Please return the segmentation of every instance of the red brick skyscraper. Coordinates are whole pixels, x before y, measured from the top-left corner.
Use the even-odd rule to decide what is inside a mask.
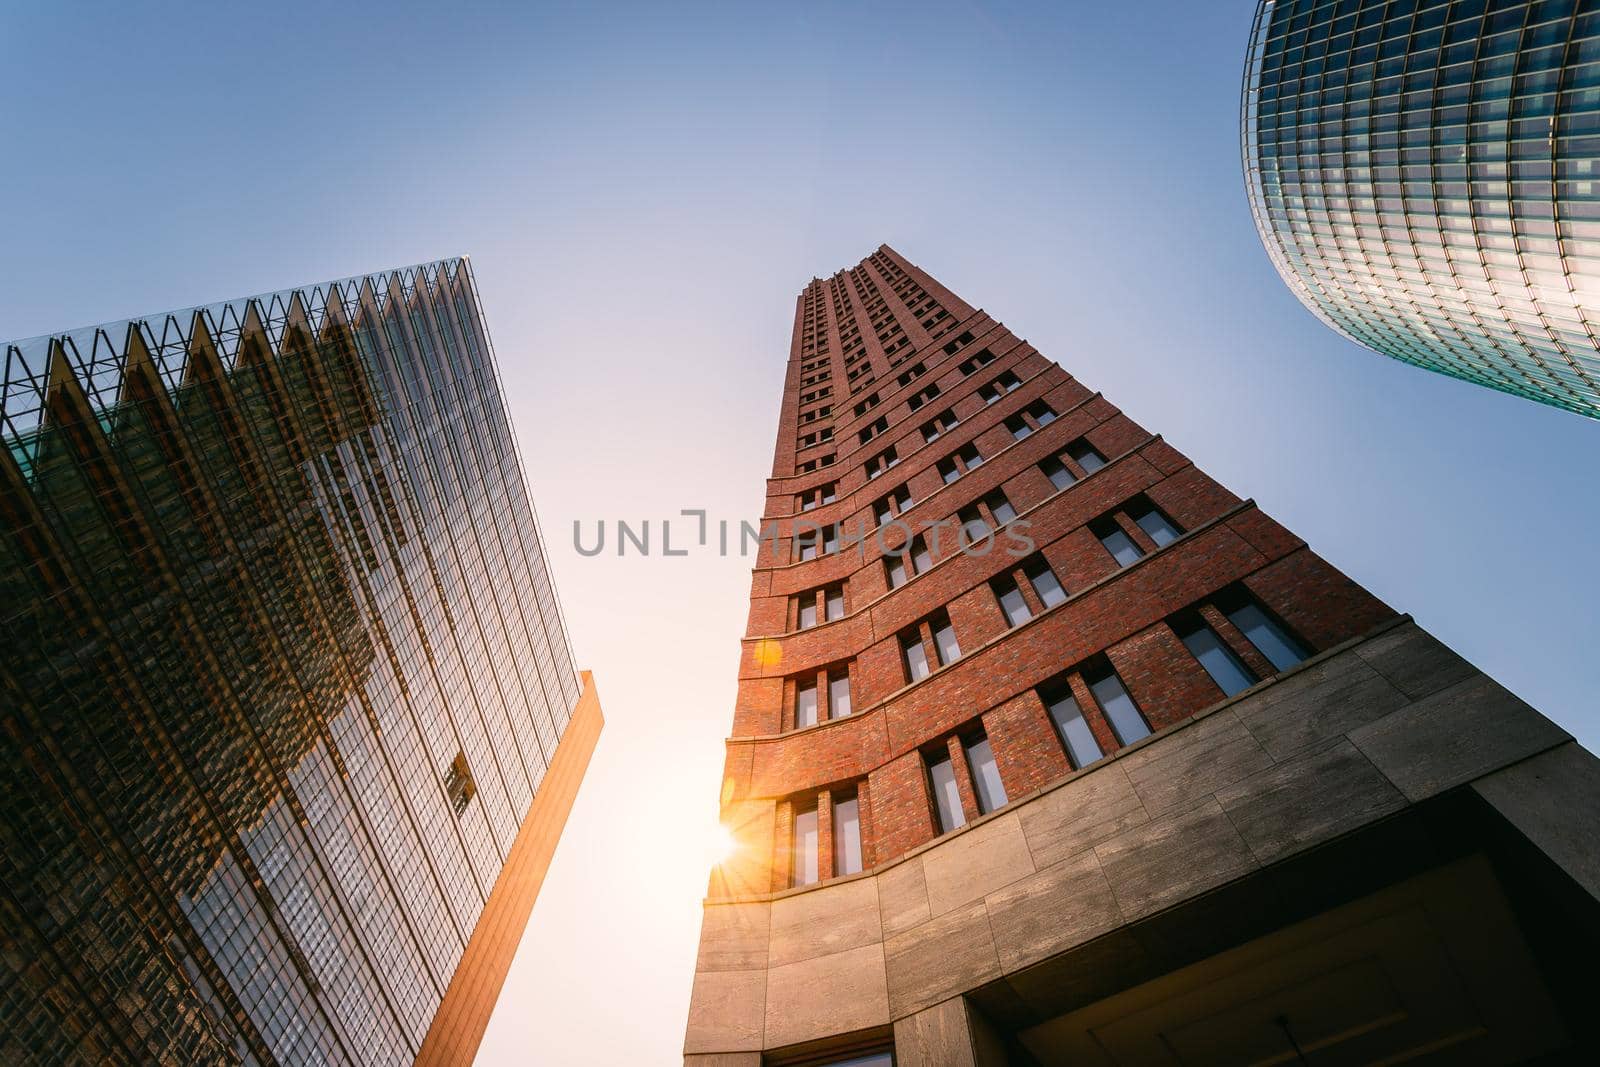
[[[685,1062],[698,1065],[1096,1063],[1264,1062],[1311,1048],[1349,1064],[1447,1046],[1460,1062],[1502,1063],[1575,1047],[1593,983],[1581,961],[1595,946],[1600,773],[1570,737],[1335,569],[1257,507],[1227,491],[1097,393],[886,246],[852,269],[812,283],[800,294],[765,517],[783,533],[757,556],[721,805],[740,848],[711,878],[687,1034]]]

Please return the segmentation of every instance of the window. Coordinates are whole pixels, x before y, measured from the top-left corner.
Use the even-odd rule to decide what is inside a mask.
[[[962,363],[959,368],[963,376],[969,376],[995,360],[995,355],[986,347]]]
[[[978,391],[978,395],[983,398],[986,404],[993,404],[1003,396],[1021,386],[1021,381],[1016,374],[1010,371],[1005,371],[991,383],[981,387]]]
[[[818,612],[815,594],[813,593],[804,597],[799,605],[797,620],[797,628],[802,630],[814,627],[818,620]]]
[[[823,527],[819,530],[803,532],[796,532],[795,539],[799,547],[799,560],[804,561],[816,558],[820,554],[831,554],[837,550],[838,542],[838,524],[834,523]]]
[[[924,572],[932,566],[931,555],[921,535],[917,535],[897,554],[892,552],[884,557],[888,575],[889,587],[893,589],[903,585],[910,577]]]
[[[815,725],[818,721],[817,687],[815,679],[813,678],[798,684],[796,692],[796,706],[795,725],[797,729]]]
[[[838,668],[828,674],[829,720],[849,717],[852,712],[849,677],[847,668]]]
[[[1066,748],[1071,765],[1076,769],[1090,765],[1104,756],[1066,680],[1062,680],[1038,692]]]
[[[931,384],[908,398],[908,406],[911,411],[918,410],[927,403],[940,395],[940,390],[937,384]]]
[[[1006,575],[992,580],[991,585],[1009,626],[1015,627],[1032,618],[1032,613],[1014,579]]]
[[[837,877],[857,873],[862,870],[862,852],[858,796],[851,794],[846,797],[835,798],[832,803],[834,862],[833,876]]]
[[[844,591],[842,586],[837,586],[824,591],[825,617],[827,621],[833,621],[843,618],[845,614],[845,606]]]
[[[1258,679],[1223,640],[1219,634],[1195,612],[1177,622],[1174,628],[1185,646],[1225,694],[1230,697],[1254,685]]]
[[[819,877],[818,853],[819,841],[818,813],[814,807],[808,811],[796,812],[794,820],[793,856],[791,876],[791,885],[796,887],[815,884]]]
[[[1105,465],[1107,461],[1104,456],[1084,439],[1080,438],[1068,446],[1067,455],[1079,465],[1086,474],[1092,473]]]
[[[925,442],[930,443],[958,425],[958,420],[951,409],[945,409],[928,422],[922,425],[921,432]]]
[[[891,446],[868,461],[864,467],[868,478],[872,479],[877,477],[900,461],[895,448]]]
[[[1008,418],[1004,423],[1015,439],[1019,442],[1056,419],[1056,413],[1042,400],[1036,400],[1019,413]]]
[[[981,813],[987,814],[1006,804],[1007,798],[989,740],[984,736],[974,740],[969,740],[965,745],[969,769],[976,794],[977,805]]]
[[[1237,589],[1218,599],[1218,606],[1230,621],[1277,671],[1286,670],[1304,661],[1309,655],[1308,650],[1283,626],[1272,618],[1257,602],[1241,589]]]
[[[898,385],[905,386],[927,371],[924,364],[919,362],[900,374],[897,379]]]
[[[953,627],[947,616],[941,612],[932,619],[929,624],[932,631],[936,653],[941,666],[950,664],[960,657],[961,653]]]
[[[445,790],[453,811],[458,816],[463,813],[476,792],[475,784],[463,752],[458,752],[447,770],[445,778]]]
[[[1024,572],[1044,608],[1049,608],[1067,600],[1067,593],[1042,557],[1036,557],[1025,565]]]
[[[1171,543],[1183,534],[1181,528],[1146,499],[1138,498],[1127,507],[1127,514],[1151,539],[1158,548]]]
[[[874,515],[879,526],[884,525],[906,510],[911,505],[911,497],[907,486],[902,485],[878,500],[874,502]]]
[[[964,549],[969,549],[988,538],[992,533],[988,520],[979,510],[976,505],[968,505],[957,512],[959,539]],[[978,554],[987,554],[987,548]]]
[[[922,641],[920,626],[902,634],[900,640],[903,658],[906,668],[909,682],[914,683],[922,680],[930,674],[931,670]]]
[[[880,417],[858,432],[859,442],[864,445],[871,441],[874,436],[887,430],[889,425],[886,417]]]
[[[943,350],[946,355],[954,354],[960,348],[970,343],[974,339],[974,335],[970,331],[964,332],[952,341],[943,346]]]
[[[982,463],[983,459],[975,444],[969,443],[937,464],[937,468],[945,485],[952,483],[968,472]]]
[[[856,404],[853,409],[855,417],[860,417],[879,403],[879,395],[876,393],[872,393]]]
[[[820,505],[832,503],[836,500],[836,483],[827,483],[827,484],[802,493],[798,498],[801,511],[809,511]]]
[[[1144,552],[1122,528],[1116,523],[1114,517],[1106,517],[1091,525],[1091,530],[1120,566],[1126,567],[1144,556]]]
[[[1017,512],[1002,491],[996,490],[986,495],[983,499],[984,504],[989,510],[992,516],[996,527],[1005,525],[1016,518]]]
[[[1084,679],[1122,746],[1126,746],[1146,736],[1151,732],[1140,711],[1115,671],[1106,663],[1091,671],[1085,671]]]
[[[935,803],[940,833],[948,833],[965,825],[965,815],[962,808],[955,774],[949,755],[945,755],[929,763],[928,772]]]

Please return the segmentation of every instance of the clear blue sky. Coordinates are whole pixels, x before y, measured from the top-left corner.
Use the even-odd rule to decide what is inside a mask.
[[[610,723],[486,1043],[483,1063],[671,1063],[680,1046],[706,863],[691,842],[713,818],[748,582],[748,559],[582,559],[572,548],[572,520],[658,517],[697,505],[734,520],[759,511],[796,292],[886,241],[1013,328],[1240,494],[1253,497],[1326,557],[1584,740],[1599,746],[1600,424],[1386,361],[1332,335],[1299,306],[1273,274],[1250,223],[1239,172],[1235,110],[1251,2],[1022,5],[748,5],[538,9],[526,4],[191,6],[13,2],[0,19],[7,106],[1,111],[0,336],[14,337],[464,252],[472,254],[581,663],[596,670]]]

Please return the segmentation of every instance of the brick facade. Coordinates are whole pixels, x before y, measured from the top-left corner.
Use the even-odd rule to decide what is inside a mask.
[[[853,269],[810,284],[799,299],[764,520],[780,532],[758,551],[724,789],[725,812],[743,825],[766,820],[759,837],[774,843],[771,855],[747,850],[723,872],[720,892],[787,888],[792,812],[808,809],[830,790],[871,787],[871,820],[863,819],[864,849],[879,863],[890,861],[939,833],[926,779],[926,757],[958,734],[982,727],[1009,795],[1020,795],[1067,774],[1072,765],[1035,689],[1091,657],[1104,656],[1154,730],[1221,700],[1223,694],[1173,632],[1166,618],[1230,586],[1243,586],[1312,652],[1360,634],[1395,613],[1320,559],[1254,505],[1216,483],[1174,449],[980,310],[966,305],[887,246]],[[989,581],[1019,566],[1014,530],[1020,525],[1069,597],[1047,611],[1025,581],[1018,584],[1034,618],[1013,629],[1003,616]],[[939,610],[949,615],[962,655],[909,684],[899,635]],[[817,725],[795,730],[796,685],[832,668],[849,671],[852,715],[829,721],[824,700]],[[996,531],[992,551],[963,550],[956,537],[956,514],[998,490],[1018,513],[1012,527]],[[1058,491],[1040,466],[1082,440],[1104,457],[1105,465]],[[904,544],[906,527],[929,543],[931,566],[891,591],[885,561]],[[1162,549],[1120,508],[1143,496],[1185,532]],[[797,605],[838,584],[844,588],[845,616],[797,631]],[[1090,529],[1101,518],[1117,523],[1145,556],[1122,568]],[[1259,677],[1273,673],[1258,651],[1213,607],[1203,615]],[[1072,682],[1086,721],[1104,753],[1122,746],[1080,679]],[[1019,441],[1006,423],[1042,400],[1055,418]],[[839,548],[801,560],[796,541],[840,523]],[[947,485],[939,462],[975,444],[983,461]],[[877,523],[874,503],[904,485],[911,501],[887,527]],[[946,409],[959,421],[929,443],[920,428]],[[967,764],[954,760],[964,809],[977,813]],[[874,478],[864,464],[891,447],[898,461]],[[980,392],[1009,375],[1018,383],[991,403]],[[801,438],[832,429],[827,441],[802,447]],[[939,391],[913,410],[908,403],[931,386]],[[809,472],[801,465],[826,454],[833,462]],[[964,374],[982,351],[994,357]]]

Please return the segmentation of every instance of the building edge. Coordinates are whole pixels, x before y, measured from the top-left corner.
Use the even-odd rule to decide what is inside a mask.
[[[453,1067],[473,1062],[600,736],[605,722],[592,672],[581,670],[582,693],[545,776],[535,795],[414,1062],[419,1067]]]

